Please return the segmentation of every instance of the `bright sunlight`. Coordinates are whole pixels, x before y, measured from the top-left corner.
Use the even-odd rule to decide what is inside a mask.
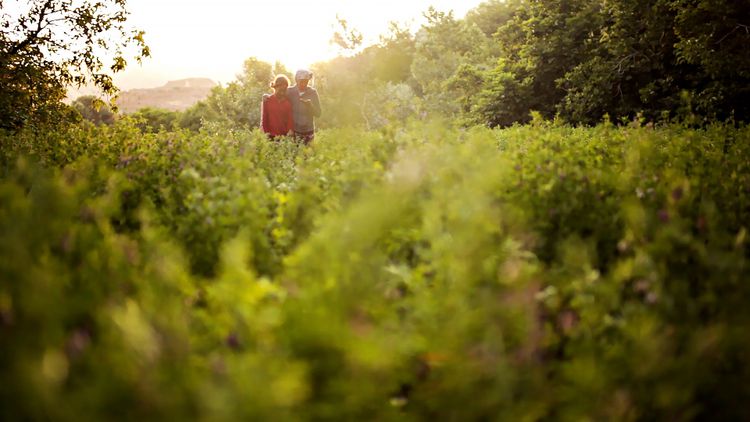
[[[481,1],[432,0],[361,2],[337,0],[326,0],[315,2],[292,0],[281,5],[274,2],[252,2],[233,0],[215,0],[210,2],[195,0],[130,0],[127,7],[131,13],[129,21],[136,27],[146,31],[146,39],[153,55],[140,66],[134,63],[115,78],[119,86],[124,89],[158,86],[169,80],[191,77],[207,77],[223,83],[234,80],[245,59],[253,57],[272,63],[278,61],[293,69],[334,57],[339,52],[330,43],[337,15],[363,34],[365,45],[377,41],[379,35],[386,33],[391,20],[416,28],[423,21],[422,14],[430,5],[441,11],[454,11],[455,16],[462,16]]]

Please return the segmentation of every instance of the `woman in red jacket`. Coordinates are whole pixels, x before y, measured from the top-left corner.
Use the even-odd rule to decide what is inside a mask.
[[[292,106],[286,94],[289,83],[289,79],[283,75],[278,75],[270,86],[274,89],[274,95],[264,94],[261,106],[261,128],[272,140],[276,140],[279,136],[292,135],[294,126],[293,121]]]

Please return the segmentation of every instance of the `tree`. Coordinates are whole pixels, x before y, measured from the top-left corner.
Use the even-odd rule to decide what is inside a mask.
[[[423,14],[427,21],[416,34],[415,52],[411,70],[419,85],[420,93],[423,97],[425,110],[431,113],[454,118],[460,111],[458,100],[459,93],[450,89],[447,82],[463,64],[478,64],[486,61],[488,57],[486,48],[489,40],[478,26],[455,18],[452,12],[441,12],[431,7]]]
[[[496,67],[486,76],[487,86],[480,95],[475,108],[483,121],[491,126],[506,126],[516,122],[526,122],[530,120],[530,111],[536,111],[546,118],[554,117],[557,106],[565,96],[567,92],[557,83],[568,71],[591,56],[590,51],[595,47],[600,36],[601,18],[599,2],[586,0],[552,0],[543,2],[521,1],[511,19],[495,33],[495,40],[500,44],[501,52]]]
[[[677,62],[699,67],[703,85],[697,85],[693,95],[697,113],[704,115],[714,114],[719,118],[735,117],[740,120],[750,120],[750,55],[747,51],[750,41],[750,8],[747,2],[731,0],[674,0],[669,3],[671,8],[676,11],[674,27],[678,40],[675,45]]]
[[[205,100],[204,101],[200,101],[178,115],[176,122],[179,127],[182,128],[197,132],[202,128],[204,122],[211,121],[215,121],[219,120],[219,116],[217,112],[210,107]]]
[[[150,55],[149,50],[144,41],[144,33],[133,29],[126,25],[128,13],[125,9],[125,0],[83,0],[75,2],[68,0],[30,0],[23,2],[15,0],[0,0],[2,12],[0,31],[0,128],[13,130],[35,122],[42,123],[52,121],[61,108],[61,103],[68,85],[94,84],[106,95],[113,95],[117,90],[112,81],[112,74],[124,69],[127,64],[126,55],[133,54],[138,61]]]
[[[568,94],[557,107],[562,116],[571,122],[596,123],[605,113],[614,116],[632,118],[639,114],[652,121],[668,117],[687,118],[695,123],[732,118],[743,120],[750,118],[750,57],[745,51],[750,42],[750,9],[733,0],[635,0],[631,1],[602,2],[602,21],[607,24],[600,29],[603,36],[592,53],[557,82]]]
[[[372,60],[373,62],[372,76],[377,79],[384,82],[398,83],[407,82],[411,85],[416,84],[411,73],[411,66],[414,58],[415,44],[414,37],[408,29],[396,22],[390,22],[388,33],[380,37],[380,44],[367,48],[372,50],[373,54]]]
[[[479,75],[485,82],[475,104],[468,104],[474,120],[493,126],[504,126],[529,120],[530,111],[536,111],[546,118],[558,116],[571,123],[596,124],[605,116],[630,119],[641,116],[651,121],[686,117],[695,122],[732,119],[743,121],[750,119],[750,56],[745,51],[750,42],[750,8],[736,0],[548,0],[542,1],[516,0],[513,12],[503,11],[500,5],[484,5],[466,17],[490,32],[492,27],[485,22],[512,16],[493,35],[500,52],[496,67],[485,75],[463,68],[463,79],[456,79],[454,86],[465,87]]]
[[[172,130],[176,125],[179,114],[179,112],[162,109],[146,107],[135,112],[131,116],[135,121],[138,128],[144,133],[156,133],[165,130]]]
[[[520,0],[490,0],[480,4],[475,8],[468,11],[465,18],[467,23],[475,25],[488,37],[492,37],[497,31],[501,27],[511,20],[518,9],[518,4]]]
[[[115,120],[115,116],[108,104],[96,96],[90,95],[86,95],[78,98],[70,105],[79,112],[83,118],[97,125],[101,125],[104,124],[109,125],[113,124]]]
[[[674,46],[678,40],[674,31],[674,10],[668,0],[633,0],[629,1],[602,2],[599,21],[603,23],[598,32],[603,34],[579,64],[570,68],[558,82],[558,86],[566,92],[564,99],[558,104],[557,109],[565,120],[590,124],[598,123],[606,113],[614,117],[633,119],[640,114],[650,120],[659,119],[663,113],[677,110],[680,106],[681,90],[690,88],[690,81],[696,74],[695,66],[683,66],[676,61]]]
[[[324,111],[320,119],[316,119],[316,127],[346,126],[363,124],[362,115],[363,98],[372,83],[370,79],[371,71],[370,50],[365,50],[351,57],[337,57],[329,61],[313,64],[312,69],[315,75],[315,87],[321,94]]]
[[[366,92],[363,99],[362,118],[364,120],[366,129],[370,130],[383,128],[393,125],[403,126],[409,118],[414,117],[417,113],[419,102],[410,86],[404,83],[395,84],[390,82],[380,84]]]
[[[414,38],[410,32],[398,24],[391,22],[388,34],[382,35],[378,44],[371,45],[350,56],[341,56],[329,61],[312,65],[316,75],[315,82],[316,86],[323,94],[322,100],[326,111],[316,124],[320,127],[359,125],[370,127],[380,127],[382,122],[381,117],[393,115],[393,110],[398,109],[399,113],[405,110],[414,110],[416,103],[406,106],[404,100],[413,98],[414,88],[418,86],[411,74],[411,66],[414,54]],[[387,92],[397,94],[397,98],[390,99],[396,102],[384,101],[383,94]],[[396,103],[392,110],[380,109],[387,104],[389,108]]]
[[[289,75],[288,71],[280,62],[272,65],[256,58],[249,58],[243,64],[243,71],[237,75],[236,80],[229,83],[225,86],[214,87],[208,97],[184,112],[177,122],[180,127],[198,130],[206,122],[212,122],[235,127],[251,128],[258,127],[260,123],[260,105],[263,94],[270,92],[270,84],[275,75],[284,74]]]
[[[347,51],[356,51],[361,45],[363,41],[363,35],[355,28],[350,28],[348,22],[336,14],[336,18],[338,25],[334,27],[335,29],[330,42],[332,45],[336,45],[342,52]]]

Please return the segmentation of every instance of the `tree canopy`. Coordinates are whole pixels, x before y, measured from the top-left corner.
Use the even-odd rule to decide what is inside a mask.
[[[750,56],[744,50],[750,43],[750,9],[733,0],[595,0],[493,1],[484,2],[461,19],[433,8],[425,12],[426,23],[414,34],[401,34],[399,43],[389,43],[363,48],[357,54],[319,65],[322,74],[334,74],[338,85],[323,95],[353,121],[362,112],[368,88],[376,92],[386,58],[398,47],[398,65],[410,63],[408,73],[391,72],[390,84],[408,84],[416,95],[416,114],[461,118],[466,123],[499,126],[528,122],[533,111],[546,119],[558,118],[574,124],[595,124],[608,116],[619,121],[639,118],[652,121],[678,119],[698,124],[730,119],[744,121],[750,120]],[[349,106],[337,105],[348,100]]]
[[[17,129],[29,123],[50,120],[60,111],[60,104],[65,95],[66,86],[92,84],[109,96],[117,91],[112,81],[112,74],[124,69],[127,64],[126,56],[133,55],[137,61],[150,55],[143,32],[127,26],[128,14],[124,0],[84,0],[75,2],[68,0],[30,0],[25,2],[0,0],[2,12],[0,30],[0,120],[0,129]]]
[[[606,118],[624,122],[639,119],[654,121],[681,119],[697,124],[729,120],[750,121],[750,56],[744,50],[750,41],[750,9],[733,0],[505,0],[490,0],[469,11],[464,18],[432,8],[424,12],[425,22],[415,33],[396,23],[375,44],[363,45],[362,34],[339,17],[331,40],[347,54],[312,66],[326,113],[319,119],[320,127],[355,125],[376,128],[400,124],[410,118],[444,117],[470,125],[504,126],[531,121],[532,112],[546,119],[557,118],[573,124],[594,124]],[[126,27],[125,0],[81,1],[74,6],[70,0],[34,0],[14,13],[4,12],[0,38],[0,127],[7,129],[19,128],[29,122],[52,120],[64,95],[66,85],[92,83],[111,95],[115,90],[111,75],[126,66],[125,56],[133,47],[136,60],[150,55],[141,32]],[[176,125],[197,130],[206,122],[249,127],[258,126],[259,101],[274,74],[289,73],[284,67],[249,58],[235,81],[214,89],[207,99],[175,117]]]

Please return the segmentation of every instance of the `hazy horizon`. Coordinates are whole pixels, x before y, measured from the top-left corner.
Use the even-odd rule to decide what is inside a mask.
[[[419,0],[408,2],[389,0],[374,3],[334,0],[324,0],[314,3],[291,0],[286,8],[266,2],[254,4],[235,0],[215,0],[208,5],[196,0],[129,0],[126,7],[130,12],[129,22],[136,28],[144,30],[152,55],[140,64],[131,59],[125,71],[115,74],[115,83],[122,90],[159,87],[170,81],[188,78],[208,78],[218,83],[225,84],[235,79],[246,59],[253,57],[272,63],[279,61],[291,70],[334,58],[339,51],[330,43],[338,15],[364,35],[364,46],[377,42],[379,36],[387,33],[389,22],[395,21],[415,29],[424,22],[422,13],[432,6],[441,11],[453,10],[456,17],[463,17],[467,11],[481,4],[482,0],[457,1],[453,0]]]

